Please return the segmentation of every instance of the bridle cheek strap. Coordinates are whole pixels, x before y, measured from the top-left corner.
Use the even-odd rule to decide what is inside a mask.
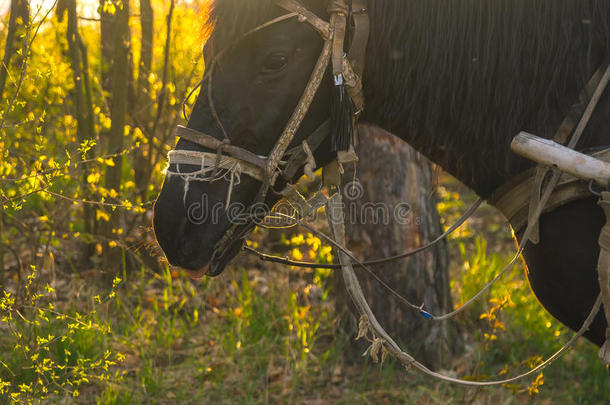
[[[275,0],[275,4],[284,9],[297,15],[299,22],[307,22],[321,35],[324,40],[329,40],[331,37],[331,25],[303,6],[297,0]]]
[[[324,76],[325,71],[330,59],[332,45],[330,40],[326,40],[324,45],[309,81],[299,102],[283,132],[273,148],[267,159],[266,176],[266,180],[263,185],[259,194],[259,201],[263,200],[270,185],[274,183],[277,177],[277,167],[279,162],[293,140],[306,114],[310,107]]]

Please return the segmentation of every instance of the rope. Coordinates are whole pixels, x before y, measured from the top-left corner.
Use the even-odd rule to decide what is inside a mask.
[[[444,315],[436,316],[429,314],[434,320],[445,320],[450,318],[465,310],[467,306],[473,303],[492,287],[504,274],[510,270],[520,257],[531,235],[537,228],[536,224],[538,223],[539,218],[561,176],[561,172],[551,168],[553,174],[538,203],[533,211],[533,221],[528,222],[528,224],[519,242],[519,247],[513,258],[497,276],[488,283],[474,296],[460,307],[453,311]]]
[[[477,300],[493,286],[505,273],[509,271],[518,260],[527,244],[531,236],[537,229],[538,221],[543,210],[550,198],[561,177],[561,172],[553,168],[546,168],[545,173],[552,172],[551,176],[540,198],[532,210],[528,224],[519,242],[519,247],[516,253],[510,262],[504,267],[502,271],[482,288],[478,293],[457,309],[449,313],[441,315],[435,315],[423,310],[423,307],[411,303],[386,284],[363,263],[359,261],[350,253],[348,256],[359,266],[363,268],[385,288],[393,295],[401,301],[411,307],[419,310],[421,314],[427,318],[439,321],[451,318],[462,312],[471,304]],[[602,79],[587,107],[567,147],[573,148],[578,141],[603,90],[610,79],[610,65],[606,70]],[[335,246],[335,241],[305,224],[300,224],[311,231],[321,235]],[[398,260],[398,257],[408,257],[403,255],[400,255],[395,258],[380,259],[389,261]],[[428,248],[433,245],[425,246],[415,251],[420,251]],[[434,243],[438,242],[443,236],[442,234]],[[478,207],[479,201],[472,207]],[[297,263],[296,266],[302,266],[302,263]],[[255,251],[261,258],[263,255]],[[250,248],[246,249],[250,251],[254,250]],[[284,215],[282,215],[288,218],[293,218]],[[408,256],[412,252],[407,252]]]
[[[304,222],[298,219],[285,214],[277,213],[276,216],[294,221],[294,223],[304,227],[313,233],[322,238],[331,244],[336,248],[342,251],[359,266],[361,267],[387,290],[398,299],[408,306],[419,311],[423,310],[421,306],[412,303],[405,298],[393,289],[376,274],[364,263],[360,261],[350,252],[331,237],[316,229]]]
[[[468,220],[482,204],[483,200],[479,199],[469,207],[455,223],[442,234],[432,241],[413,250],[396,255],[362,262],[366,266],[386,264],[401,260],[415,255],[434,246],[444,240]],[[263,253],[251,247],[245,246],[244,250],[254,255],[258,256],[260,260],[283,264],[302,268],[325,269],[341,269],[341,264],[322,264],[310,262],[296,261],[276,256]]]
[[[205,157],[210,154],[205,152],[179,150],[173,150],[168,153],[168,166],[166,170],[167,177],[178,176],[184,181],[184,189],[183,202],[186,206],[186,200],[190,186],[190,181],[214,182],[223,179],[229,182],[229,186],[225,205],[225,209],[228,209],[234,186],[240,184],[242,171],[240,163],[237,160],[222,158],[218,161],[211,162]],[[186,160],[188,165],[194,165],[196,160],[200,160],[196,165],[200,167],[199,170],[185,173],[180,171],[180,164]],[[176,172],[170,169],[172,164],[176,164]]]
[[[423,309],[423,305],[416,305],[409,301],[389,286],[364,263],[360,261],[344,247],[339,244],[332,238],[328,236],[296,218],[280,213],[274,215],[293,221],[326,240],[338,249],[344,250],[351,260],[373,277],[384,288],[402,302],[408,306],[419,311],[426,318],[436,321],[441,321],[449,319],[464,311],[470,305],[476,301],[485,293],[505,274],[509,271],[518,260],[535,228],[535,224],[540,216],[544,207],[548,201],[562,173],[553,169],[553,175],[547,186],[534,211],[535,222],[529,222],[525,231],[521,238],[518,249],[511,261],[489,282],[476,294],[461,306],[453,311],[442,315],[435,315]],[[479,200],[466,213],[479,206]],[[456,225],[460,224],[459,220]]]
[[[351,253],[340,244],[333,239],[333,243],[339,250],[339,256],[343,269],[344,280],[349,294],[362,316],[359,336],[366,336],[369,331],[373,336],[372,345],[368,351],[375,360],[378,349],[384,348],[401,362],[406,367],[412,366],[430,376],[448,382],[469,386],[490,386],[507,384],[537,373],[552,363],[558,358],[581,336],[588,330],[601,306],[601,296],[598,297],[589,315],[578,332],[559,350],[540,365],[526,372],[515,377],[497,381],[480,382],[460,379],[447,376],[432,371],[402,350],[377,321],[365,298],[350,261]],[[342,218],[338,221],[333,221],[329,216],[329,224],[334,235],[344,241],[345,235]],[[337,194],[329,200],[328,213],[333,211],[331,204],[341,206],[341,196]],[[375,334],[380,337],[376,339]]]
[[[469,386],[481,387],[508,384],[538,373],[561,357],[589,328],[601,307],[601,296],[598,296],[589,314],[578,331],[570,339],[566,344],[548,358],[544,362],[524,373],[507,379],[487,382],[465,380],[440,374],[429,369],[407,353],[403,351],[381,326],[376,319],[365,299],[356,276],[351,267],[351,263],[343,264],[344,276],[349,294],[361,313],[365,321],[361,323],[361,328],[382,337],[373,339],[373,344],[371,348],[371,355],[375,346],[382,346],[406,367],[413,367],[430,376],[444,381]],[[357,260],[348,249],[334,239],[296,218],[280,213],[274,214],[288,220],[305,228],[326,240],[346,256],[362,267],[394,295],[411,307],[425,313],[421,306],[410,303],[381,280],[363,263]],[[455,315],[483,293],[479,293],[456,311],[443,316],[431,316],[430,319],[442,320]],[[505,269],[483,289],[488,289],[506,270]],[[541,201],[547,199],[550,193],[547,187]],[[522,235],[526,239],[531,229]],[[522,247],[514,257],[519,257]],[[514,259],[509,265],[514,264]],[[540,207],[537,211],[541,211]]]

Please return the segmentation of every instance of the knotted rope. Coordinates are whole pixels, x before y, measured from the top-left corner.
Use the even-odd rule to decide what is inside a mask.
[[[231,200],[233,187],[241,182],[242,164],[237,160],[227,156],[219,156],[213,153],[183,150],[173,150],[168,153],[168,166],[166,170],[167,177],[178,176],[184,183],[184,190],[183,201],[185,205],[191,181],[198,181],[211,183],[223,179],[229,182],[225,206],[227,210]],[[191,165],[199,167],[198,170],[190,172],[183,172],[179,169],[181,164]],[[176,171],[170,169],[172,164],[176,164]]]

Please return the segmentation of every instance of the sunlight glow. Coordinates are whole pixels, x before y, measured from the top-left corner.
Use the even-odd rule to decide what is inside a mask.
[[[78,12],[80,16],[89,17],[93,17],[97,15],[97,8],[99,4],[99,0],[77,0]],[[56,4],[56,0],[30,0],[30,6],[32,15],[35,15],[40,8],[39,14],[43,14]],[[11,0],[0,0],[0,18],[9,12]]]
[[[77,10],[79,16],[87,18],[100,18],[97,9],[99,6],[100,0],[77,0]],[[54,6],[57,0],[30,0],[30,5],[33,16],[40,7],[40,13],[46,13],[50,7]],[[9,12],[11,0],[0,0],[0,17],[4,16]],[[208,0],[179,0],[175,3],[191,6],[198,4],[204,3]]]

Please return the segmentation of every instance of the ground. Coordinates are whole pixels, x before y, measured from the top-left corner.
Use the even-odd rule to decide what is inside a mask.
[[[156,274],[145,268],[122,275],[110,294],[101,290],[102,281],[94,269],[77,272],[43,269],[35,273],[31,289],[49,287],[30,309],[43,308],[49,316],[48,303],[58,312],[80,320],[81,326],[69,326],[65,319],[49,317],[46,322],[37,312],[22,308],[25,318],[39,320],[39,325],[26,324],[18,319],[1,324],[5,331],[21,331],[31,350],[26,354],[13,350],[17,341],[14,334],[5,333],[0,343],[8,357],[2,360],[10,370],[34,368],[43,356],[75,369],[83,361],[87,381],[80,381],[70,372],[59,373],[58,384],[49,383],[50,403],[71,399],[80,403],[124,404],[133,403],[301,403],[305,404],[400,403],[420,404],[441,403],[509,404],[516,403],[602,403],[609,399],[610,378],[597,358],[596,347],[581,339],[568,354],[544,371],[543,375],[506,387],[474,389],[438,382],[413,370],[406,370],[388,358],[383,365],[353,352],[351,339],[339,329],[331,292],[328,287],[329,271],[300,270],[260,261],[243,253],[219,278],[196,281],[166,267],[163,274]],[[457,318],[465,344],[462,353],[447,359],[444,373],[464,378],[495,379],[517,374],[541,362],[566,342],[571,333],[549,317],[536,301],[524,280],[523,270],[518,266],[478,303]],[[508,226],[494,209],[484,205],[478,214],[451,238],[452,286],[456,306],[472,295],[507,263],[515,248]],[[316,238],[293,230],[284,235],[257,231],[250,242],[266,251],[306,259],[329,261],[329,250]],[[447,227],[476,198],[447,174],[439,172],[439,209]],[[31,397],[36,397],[36,378],[23,370],[14,379],[32,385]],[[61,336],[70,336],[69,343],[61,347],[71,355],[57,354]],[[113,360],[106,373],[96,362],[106,357]],[[50,335],[50,342],[39,342],[39,337]],[[41,353],[39,360],[30,360],[33,352]]]

